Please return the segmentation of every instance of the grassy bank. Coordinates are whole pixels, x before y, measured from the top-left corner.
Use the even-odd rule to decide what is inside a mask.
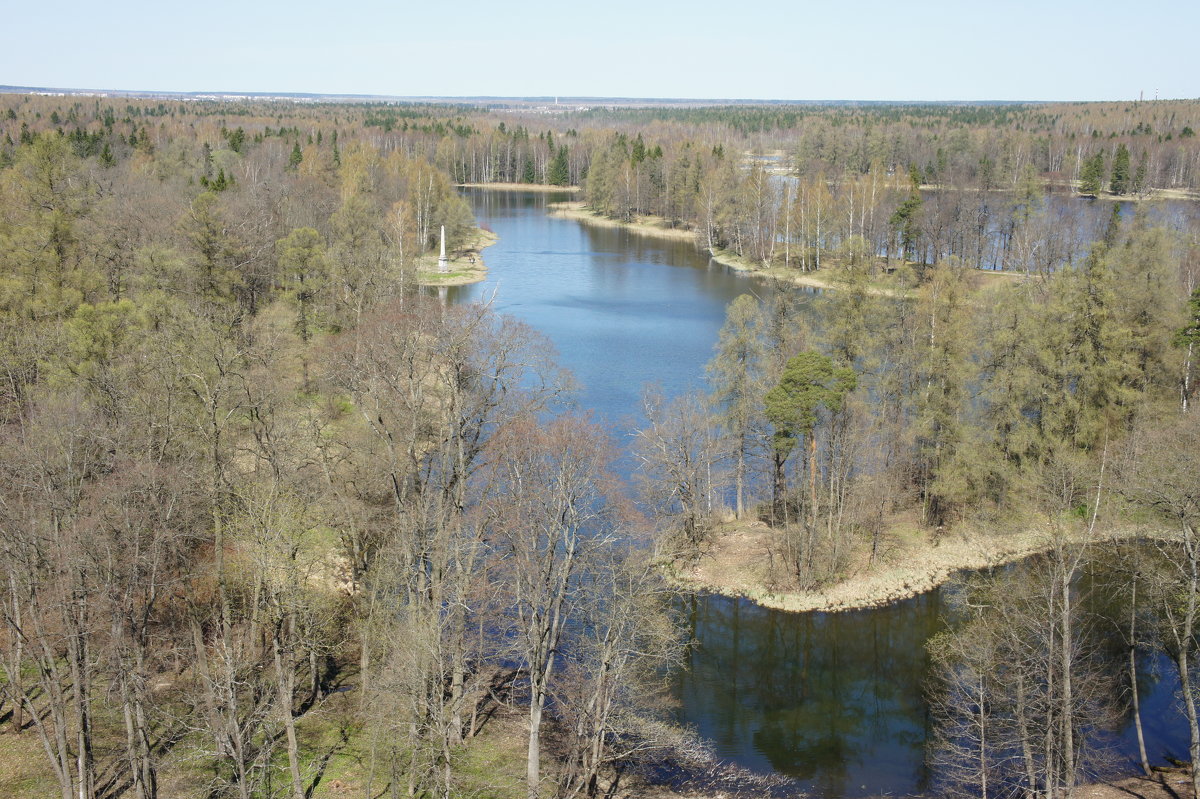
[[[388,733],[375,740],[365,725],[354,673],[296,720],[302,771],[308,799],[345,799],[349,797],[383,797],[407,793],[407,785],[393,786],[387,760],[388,747],[396,743]],[[527,735],[526,714],[520,703],[500,703],[487,708],[486,719],[476,735],[454,749],[451,755],[455,796],[494,799],[526,799],[525,778]],[[12,732],[7,718],[0,713],[0,797],[7,799],[42,799],[60,794],[59,784],[35,729],[30,725],[18,736]],[[157,763],[158,795],[172,799],[205,799],[214,795],[214,764],[207,752],[212,743],[195,729],[161,751]],[[677,791],[648,782],[635,770],[621,778],[609,795],[615,799],[638,799],[651,796],[661,799],[716,799],[720,792]],[[119,719],[102,717],[95,731],[96,752],[106,761],[119,757],[125,744]],[[547,786],[555,784],[563,764],[556,759],[554,740],[566,734],[551,722],[545,734],[542,765]],[[277,796],[288,783],[286,754],[281,739],[267,764],[260,762],[259,767],[270,771]],[[127,799],[135,794],[131,786],[116,787],[106,795],[114,799]]]
[[[310,799],[390,795],[391,787],[381,743],[372,744],[371,737],[363,728],[358,693],[351,689],[329,695],[296,720],[302,760],[302,770]],[[523,799],[526,734],[521,714],[503,707],[483,729],[454,753],[455,778],[463,796],[487,796],[496,799]],[[35,729],[29,727],[18,737],[5,725],[0,732],[0,795],[8,799],[40,799],[58,794],[59,786]],[[173,799],[204,799],[212,794],[213,763],[199,753],[208,742],[192,732],[164,753],[158,763],[159,795]],[[118,723],[104,723],[97,729],[97,749],[106,759],[117,756],[123,744]],[[287,762],[282,744],[277,746],[269,764],[277,785],[287,784]],[[113,797],[133,796],[133,789],[113,792]]]
[[[854,610],[883,606],[924,593],[948,582],[956,572],[996,567],[1051,550],[1057,541],[1100,543],[1160,536],[1162,531],[1131,525],[1088,534],[1085,525],[1041,519],[1037,524],[996,531],[966,527],[942,535],[911,522],[898,521],[890,526],[873,558],[868,544],[864,541],[850,554],[840,576],[815,590],[800,589],[778,554],[783,550],[779,532],[760,522],[727,523],[716,530],[700,555],[692,562],[677,561],[668,567],[669,576],[676,584],[687,589],[745,598],[766,607],[793,612]]]
[[[823,290],[837,290],[843,285],[834,272],[827,269],[820,272],[802,271],[797,268],[772,264],[764,264],[740,256],[730,251],[718,249],[711,252],[711,257],[716,262],[736,270],[755,274],[796,285]],[[895,285],[896,281],[877,278],[865,288],[866,292],[875,296],[902,297],[907,295],[907,290],[903,286]]]
[[[463,247],[457,248],[448,258],[448,271],[444,273],[438,271],[438,257],[436,253],[422,256],[417,265],[417,281],[420,285],[433,286],[447,286],[464,285],[484,281],[488,271],[481,252],[485,248],[490,246],[498,241],[498,236],[493,232],[477,228]]]
[[[624,228],[636,233],[668,240],[681,241],[693,241],[696,237],[693,231],[673,226],[669,221],[661,217],[646,215],[636,217],[630,221],[615,220],[589,210],[582,201],[549,204],[551,214],[595,226]]]

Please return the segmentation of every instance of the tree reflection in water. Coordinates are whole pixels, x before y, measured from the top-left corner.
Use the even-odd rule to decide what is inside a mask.
[[[696,642],[685,668],[673,676],[679,718],[712,743],[718,755],[752,771],[788,775],[813,795],[832,799],[883,794],[904,795],[932,789],[937,783],[926,762],[926,749],[934,734],[927,698],[934,666],[924,644],[949,623],[948,589],[943,589],[883,608],[843,613],[792,614],[763,608],[747,600],[707,595],[687,596],[683,615]],[[1152,763],[1186,754],[1186,728],[1174,707],[1173,695],[1177,687],[1169,666],[1143,656],[1140,677],[1144,723]],[[1116,766],[1131,773],[1137,746],[1128,713],[1113,733],[1103,736]],[[1118,645],[1104,650],[1118,670],[1125,654]]]

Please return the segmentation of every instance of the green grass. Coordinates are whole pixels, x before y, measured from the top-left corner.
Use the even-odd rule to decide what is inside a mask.
[[[459,795],[473,799],[521,799],[526,795],[524,771],[527,741],[524,729],[519,719],[498,718],[489,723],[475,738],[467,742],[458,753],[453,765],[459,784]]]
[[[356,690],[329,696],[296,721],[306,788],[316,779],[311,799],[361,799],[371,776],[370,738],[357,719],[360,697]],[[523,799],[526,736],[522,718],[501,708],[496,717],[488,722],[481,733],[454,753],[455,796],[465,799]],[[42,799],[59,795],[59,787],[35,729],[29,728],[19,737],[4,727],[0,733],[0,796],[4,799]],[[207,752],[212,742],[198,729],[185,736],[159,762],[160,795],[174,799],[202,799],[210,787],[214,764]],[[115,714],[105,711],[97,721],[97,761],[102,770],[119,760],[124,733]],[[281,731],[271,756],[272,782],[277,790],[289,782],[286,744]],[[389,795],[385,762],[378,762],[371,789],[376,797]]]
[[[367,776],[367,763],[365,737],[353,715],[359,697],[351,692],[333,695],[297,722],[297,729],[302,755],[302,771],[310,780],[319,773],[320,779],[312,793],[313,799],[318,799],[348,796],[352,788],[354,795],[359,796]],[[286,750],[281,747],[278,759],[279,765],[286,770]]]
[[[6,724],[5,731],[0,736],[0,795],[12,799],[42,799],[59,795],[59,788],[35,729],[28,728],[19,736],[13,734]]]

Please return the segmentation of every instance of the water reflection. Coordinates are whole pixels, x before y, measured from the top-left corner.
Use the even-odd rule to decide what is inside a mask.
[[[679,718],[715,744],[718,754],[755,771],[783,773],[796,779],[806,789],[823,796],[859,796],[878,792],[903,793],[923,790],[927,782],[923,756],[929,721],[923,697],[930,664],[923,644],[941,625],[942,600],[937,591],[880,611],[833,614],[787,614],[765,609],[745,600],[714,596],[689,597],[686,610],[692,636],[697,642],[686,669],[675,676],[675,692],[680,701]]]
[[[926,744],[932,737],[932,720],[926,701],[932,666],[924,644],[951,619],[946,588],[883,608],[836,614],[791,614],[769,610],[742,599],[703,595],[686,598],[683,611],[695,645],[685,669],[674,675],[673,691],[679,703],[677,717],[712,742],[718,755],[755,772],[786,774],[812,795],[835,798],[924,792],[932,787],[934,775],[926,767]],[[1161,764],[1186,754],[1186,728],[1174,698],[1179,685],[1166,659],[1142,654],[1138,665],[1143,721],[1151,763]],[[1097,737],[1096,744],[1109,750],[1108,763],[1119,772],[1133,773],[1137,745],[1131,717],[1125,716],[1115,729]],[[1117,674],[1124,668],[1126,651],[1115,643],[1108,655]]]
[[[588,225],[545,213],[547,203],[570,199],[569,195],[473,190],[466,191],[478,221],[499,234],[499,242],[483,252],[489,272],[485,282],[450,289],[450,301],[492,301],[499,311],[519,317],[550,338],[558,349],[562,365],[572,370],[582,385],[578,403],[608,422],[619,442],[638,419],[642,385],[657,382],[669,397],[703,385],[705,363],[710,359],[727,303],[748,290],[766,296],[774,289],[770,284],[714,263],[690,242],[643,237],[620,228]]]

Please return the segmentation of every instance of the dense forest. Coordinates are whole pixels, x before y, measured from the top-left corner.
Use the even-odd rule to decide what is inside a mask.
[[[1178,670],[1195,760],[1200,759],[1195,678],[1200,582],[1200,418],[1194,411],[1200,316],[1200,226],[1194,204],[1160,207],[1151,197],[1200,190],[1200,102],[1010,106],[899,105],[495,112],[466,106],[140,100],[0,95],[0,569],[0,764],[23,768],[18,797],[307,797],[336,783],[359,796],[599,796],[681,764],[711,770],[702,741],[672,723],[662,684],[685,650],[665,572],[697,555],[724,525],[757,518],[779,535],[779,589],[804,591],[843,579],[857,557],[872,563],[898,523],[914,525],[933,542],[961,531],[1044,529],[1046,557],[1021,580],[983,576],[966,587],[962,624],[930,644],[943,678],[935,687],[941,787],[974,795],[1059,795],[1096,774],[1089,746],[1104,714],[1123,712],[1090,669],[1097,632],[1079,592],[1094,589],[1120,603],[1129,656],[1164,651]],[[449,248],[462,247],[475,225],[456,183],[577,184],[590,211],[622,221],[648,216],[695,233],[696,246],[798,274],[818,271],[836,286],[810,303],[788,290],[731,303],[702,396],[646,396],[633,482],[623,481],[607,431],[571,408],[573,384],[542,334],[485,306],[445,304],[420,292],[416,273],[445,225]],[[1129,549],[1129,578],[1116,587],[1083,587],[1092,539],[1126,528],[1155,543]],[[978,267],[1010,273],[986,282]]]
[[[482,307],[447,308],[413,290],[414,266],[444,224],[452,247],[473,224],[467,206],[420,148],[378,148],[361,110],[258,109],[147,105],[113,109],[10,97],[13,137],[0,178],[3,244],[0,477],[4,572],[3,709],[15,736],[38,741],[62,796],[305,796],[322,772],[323,735],[349,737],[369,755],[362,777],[368,793],[447,794],[458,785],[456,754],[500,706],[526,703],[530,791],[539,791],[541,722],[551,696],[564,746],[552,775],[563,792],[593,794],[607,764],[662,738],[642,712],[637,675],[672,661],[676,649],[647,552],[632,548],[641,522],[613,488],[602,431],[574,415],[538,424],[570,387],[538,333]],[[318,712],[349,669],[356,675],[348,716],[331,719]],[[559,654],[569,634],[572,658]]]

